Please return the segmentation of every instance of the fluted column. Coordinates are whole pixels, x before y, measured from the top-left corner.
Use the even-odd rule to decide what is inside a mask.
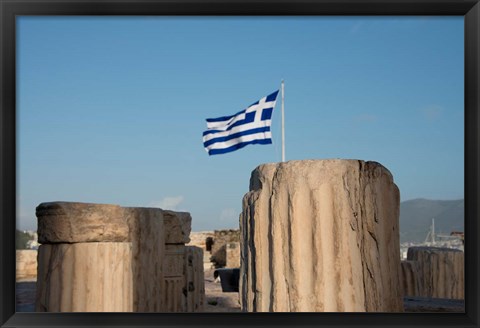
[[[131,264],[132,250],[131,243],[123,242],[90,242],[69,244],[65,243],[41,245],[39,249],[39,262],[37,286],[37,293],[36,312],[133,312],[132,268]]]
[[[366,311],[373,312],[403,312],[403,303],[400,276],[399,221],[399,191],[389,171],[378,163],[353,160],[305,160],[261,165],[252,172],[249,191],[243,198],[243,211],[240,217],[241,235],[241,302],[243,311],[295,312],[299,311],[318,312]]]
[[[114,205],[63,202],[41,203],[37,208],[39,242],[43,245],[39,247],[36,311],[59,312],[169,312],[167,301],[184,298],[185,281],[185,243],[189,241],[191,218],[189,213],[166,211],[156,208],[121,207]],[[181,266],[180,278],[183,284],[171,291],[167,285],[165,268],[166,248],[171,244],[182,249],[182,254],[172,266]],[[180,310],[187,310],[185,305]]]
[[[411,273],[420,283],[422,287],[418,290],[411,290],[407,288],[405,292],[409,296],[417,296],[435,298],[464,299],[464,253],[460,250],[446,248],[417,246],[408,248],[407,258],[408,262],[416,263]]]
[[[403,295],[406,296],[419,296],[426,295],[424,281],[420,274],[420,263],[416,261],[410,261],[401,261],[402,276],[401,283],[402,281]]]
[[[135,208],[123,208],[116,205],[63,202],[41,203],[37,208],[39,242],[42,244],[39,249],[39,264],[37,284],[37,298],[36,305],[37,311],[59,312],[125,312],[140,311],[144,312],[161,311],[163,307],[161,295],[164,291],[163,282],[163,269],[161,262],[164,251],[164,222],[161,209]]]

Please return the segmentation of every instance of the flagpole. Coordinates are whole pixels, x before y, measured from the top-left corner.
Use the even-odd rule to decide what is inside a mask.
[[[282,162],[285,162],[285,140],[284,121],[284,81],[283,78],[281,82],[282,96],[282,106],[281,110],[282,118]]]

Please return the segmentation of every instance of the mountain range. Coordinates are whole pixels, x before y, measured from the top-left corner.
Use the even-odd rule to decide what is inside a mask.
[[[400,242],[423,242],[428,234],[433,218],[435,223],[435,234],[441,234],[448,235],[453,231],[464,231],[464,199],[458,200],[440,200],[414,199],[406,201],[400,203]]]

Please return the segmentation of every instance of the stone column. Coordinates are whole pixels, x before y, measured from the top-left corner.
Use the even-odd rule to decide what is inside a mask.
[[[410,261],[401,261],[402,276],[401,283],[402,281],[403,296],[420,296],[426,294],[425,290],[424,281],[420,274],[420,269],[419,262],[415,261]]]
[[[183,298],[183,283],[180,290],[171,290],[166,282],[169,266],[165,270],[166,247],[177,242],[176,247],[181,247],[184,255],[184,243],[189,241],[191,218],[189,213],[172,212],[154,208],[137,208],[112,205],[61,202],[39,204],[37,208],[39,243],[43,244],[39,247],[36,311],[60,312],[169,312],[167,301]],[[185,267],[185,257],[183,254],[178,263],[172,264]]]
[[[37,311],[48,312],[189,312],[202,311],[205,291],[203,284],[203,253],[193,249],[189,250],[184,245],[190,241],[191,219],[190,213],[167,211],[157,208],[125,207],[113,205],[61,202],[41,203],[37,208],[39,242],[42,244],[39,249],[38,260],[37,298],[36,303]]]
[[[133,297],[132,293],[133,275],[131,263],[132,251],[131,243],[125,242],[93,242],[81,243],[65,243],[41,245],[39,249],[39,262],[37,286],[36,312],[133,312]]]
[[[460,250],[446,248],[430,247],[420,247],[409,247],[407,255],[407,260],[416,264],[415,270],[412,274],[416,275],[420,281],[423,287],[414,295],[408,294],[408,296],[417,296],[433,298],[464,299],[464,253]]]
[[[129,229],[129,239],[132,245],[132,255],[131,260],[133,279],[132,283],[133,305],[133,312],[158,312],[165,311],[165,305],[163,301],[163,296],[166,290],[163,280],[164,271],[163,264],[163,258],[165,255],[165,245],[166,231],[170,228],[165,220],[163,210],[156,208],[144,208],[124,207],[123,210]]]
[[[306,160],[261,165],[252,172],[249,191],[243,198],[243,211],[240,216],[241,238],[241,276],[240,287],[242,311],[252,311],[295,312],[299,311],[320,312],[366,311],[371,312],[403,312],[403,303],[400,279],[399,218],[399,191],[390,172],[379,163],[354,160]]]

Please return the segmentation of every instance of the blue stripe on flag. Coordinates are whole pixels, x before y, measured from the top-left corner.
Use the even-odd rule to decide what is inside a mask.
[[[241,125],[254,122],[256,112],[250,112],[245,114],[245,119],[241,120],[238,121],[228,127],[227,130],[230,130],[235,127]]]
[[[277,90],[277,91],[271,94],[266,97],[266,102],[268,102],[275,101],[277,96],[279,92],[279,90]]]
[[[270,120],[272,116],[273,108],[265,108],[265,110],[264,108],[262,112],[261,119],[262,121],[266,120]]]
[[[271,131],[269,126],[266,127],[256,128],[232,134],[224,137],[220,137],[208,140],[209,141],[204,142],[204,147],[208,147],[208,146],[217,142],[222,142],[237,138],[241,136],[249,135],[261,132],[267,132]]]
[[[211,149],[208,153],[209,155],[213,155],[222,154],[234,151],[244,147],[250,144],[272,144],[272,140],[270,139],[257,139],[251,141],[239,143],[227,148],[221,149]]]

